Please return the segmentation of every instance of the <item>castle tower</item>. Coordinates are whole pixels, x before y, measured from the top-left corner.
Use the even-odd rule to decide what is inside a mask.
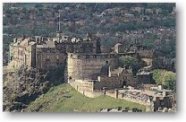
[[[87,79],[97,80],[97,76],[99,76],[101,72],[104,76],[106,76],[110,77],[111,75],[110,70],[113,69],[118,66],[118,61],[114,54],[110,58],[110,54],[101,54],[94,56],[90,54],[91,55],[85,54],[87,53],[82,53],[78,54],[68,53],[67,62],[67,76],[68,82],[74,81],[78,79],[80,80]]]

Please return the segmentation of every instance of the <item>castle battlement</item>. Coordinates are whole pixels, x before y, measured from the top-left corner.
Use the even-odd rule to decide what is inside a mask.
[[[118,54],[112,53],[68,53],[68,58],[77,59],[90,59],[88,60],[95,59],[108,59],[117,58],[118,56]]]
[[[84,60],[88,59],[90,60],[93,59],[110,59],[117,58],[121,56],[129,55],[133,56],[137,54],[136,52],[130,52],[126,53],[68,53],[68,58],[77,59],[86,59]]]

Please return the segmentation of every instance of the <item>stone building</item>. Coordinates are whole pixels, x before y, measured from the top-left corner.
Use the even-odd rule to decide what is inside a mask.
[[[97,81],[94,81],[94,89],[101,89],[105,88],[109,89],[122,88],[125,86],[136,86],[136,78],[133,77],[132,72],[126,69],[122,68],[118,67],[120,68],[112,69],[113,70],[109,71],[109,75],[102,75],[98,76],[98,77]]]
[[[14,64],[14,68],[18,69],[22,66],[23,67],[31,68],[31,67],[39,69],[46,70],[54,69],[62,65],[66,65],[65,75],[67,82],[71,84],[75,88],[82,91],[84,94],[86,90],[87,91],[100,90],[105,87],[110,88],[121,88],[127,85],[132,85],[132,86],[136,84],[136,80],[133,76],[132,73],[123,68],[119,68],[119,62],[118,64],[119,57],[127,55],[136,56],[136,52],[129,52],[131,53],[117,51],[119,52],[115,53],[117,52],[102,53],[101,48],[100,39],[89,34],[84,38],[71,37],[58,34],[55,38],[35,37],[31,37],[16,39],[14,41],[10,46],[10,56],[9,65],[11,68]]]
[[[113,69],[117,67],[118,66],[118,62],[117,55],[115,54],[107,54],[99,53],[101,54],[91,53],[76,54],[74,53],[68,53],[67,63],[67,67],[68,77],[69,81],[73,81],[77,79],[87,79],[96,80],[98,75],[100,75],[101,68],[105,63],[107,60],[109,64],[111,69]]]
[[[36,50],[36,68],[41,69],[48,69],[55,68],[61,64],[64,64],[66,59],[66,54],[61,50],[56,49],[56,47],[49,44],[45,44],[47,45],[37,45]]]
[[[16,38],[13,40],[15,41],[10,44],[9,59],[9,67],[12,68],[19,69],[21,66],[30,68],[31,67],[41,69],[47,69],[54,68],[61,64],[62,64],[66,63],[67,53],[93,53],[93,52],[97,53],[101,53],[100,44],[100,40],[96,38],[93,40],[90,39],[89,34],[86,38],[82,39],[74,37],[75,38],[71,38],[67,36],[61,34],[57,34],[57,36],[53,38],[47,38],[38,36],[36,37],[28,37]]]
[[[9,46],[10,51],[9,54],[9,66],[12,68],[17,68],[15,69],[19,68],[24,65],[24,66],[31,67],[35,67],[35,60],[34,62],[35,56],[35,51],[34,51],[36,48],[36,43],[30,38],[15,38],[13,44],[12,42]]]
[[[28,38],[15,38],[13,43],[10,44],[9,63],[9,67],[11,68],[20,69],[18,68],[23,67],[32,68],[30,67],[41,69],[45,69],[49,67],[52,65],[59,63],[63,63],[65,61],[61,59],[63,59],[64,56],[65,55],[60,53],[60,50],[56,50],[54,43],[46,38],[46,39],[40,37],[36,37],[32,38],[30,37],[26,37]]]

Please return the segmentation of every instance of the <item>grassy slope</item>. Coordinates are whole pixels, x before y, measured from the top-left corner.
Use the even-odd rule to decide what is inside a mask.
[[[145,107],[141,105],[134,103],[122,100],[116,99],[106,96],[102,96],[95,98],[90,98],[86,97],[79,93],[73,88],[68,84],[63,84],[52,88],[45,94],[36,99],[35,101],[30,104],[26,110],[27,111],[33,111],[38,109],[39,111],[48,112],[70,112],[74,111],[89,112],[94,112],[98,111],[102,108],[115,108],[120,106],[124,108],[127,107],[131,108],[134,107],[141,108],[139,109],[145,110]]]

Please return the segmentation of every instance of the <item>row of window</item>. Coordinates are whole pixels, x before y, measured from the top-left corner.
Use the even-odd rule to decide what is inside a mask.
[[[116,56],[114,55],[85,55],[85,58],[88,59],[92,57],[95,58],[114,58]],[[78,60],[81,56],[79,55],[77,56]],[[73,58],[73,55],[70,56]],[[83,55],[83,57],[84,57],[84,56]]]

